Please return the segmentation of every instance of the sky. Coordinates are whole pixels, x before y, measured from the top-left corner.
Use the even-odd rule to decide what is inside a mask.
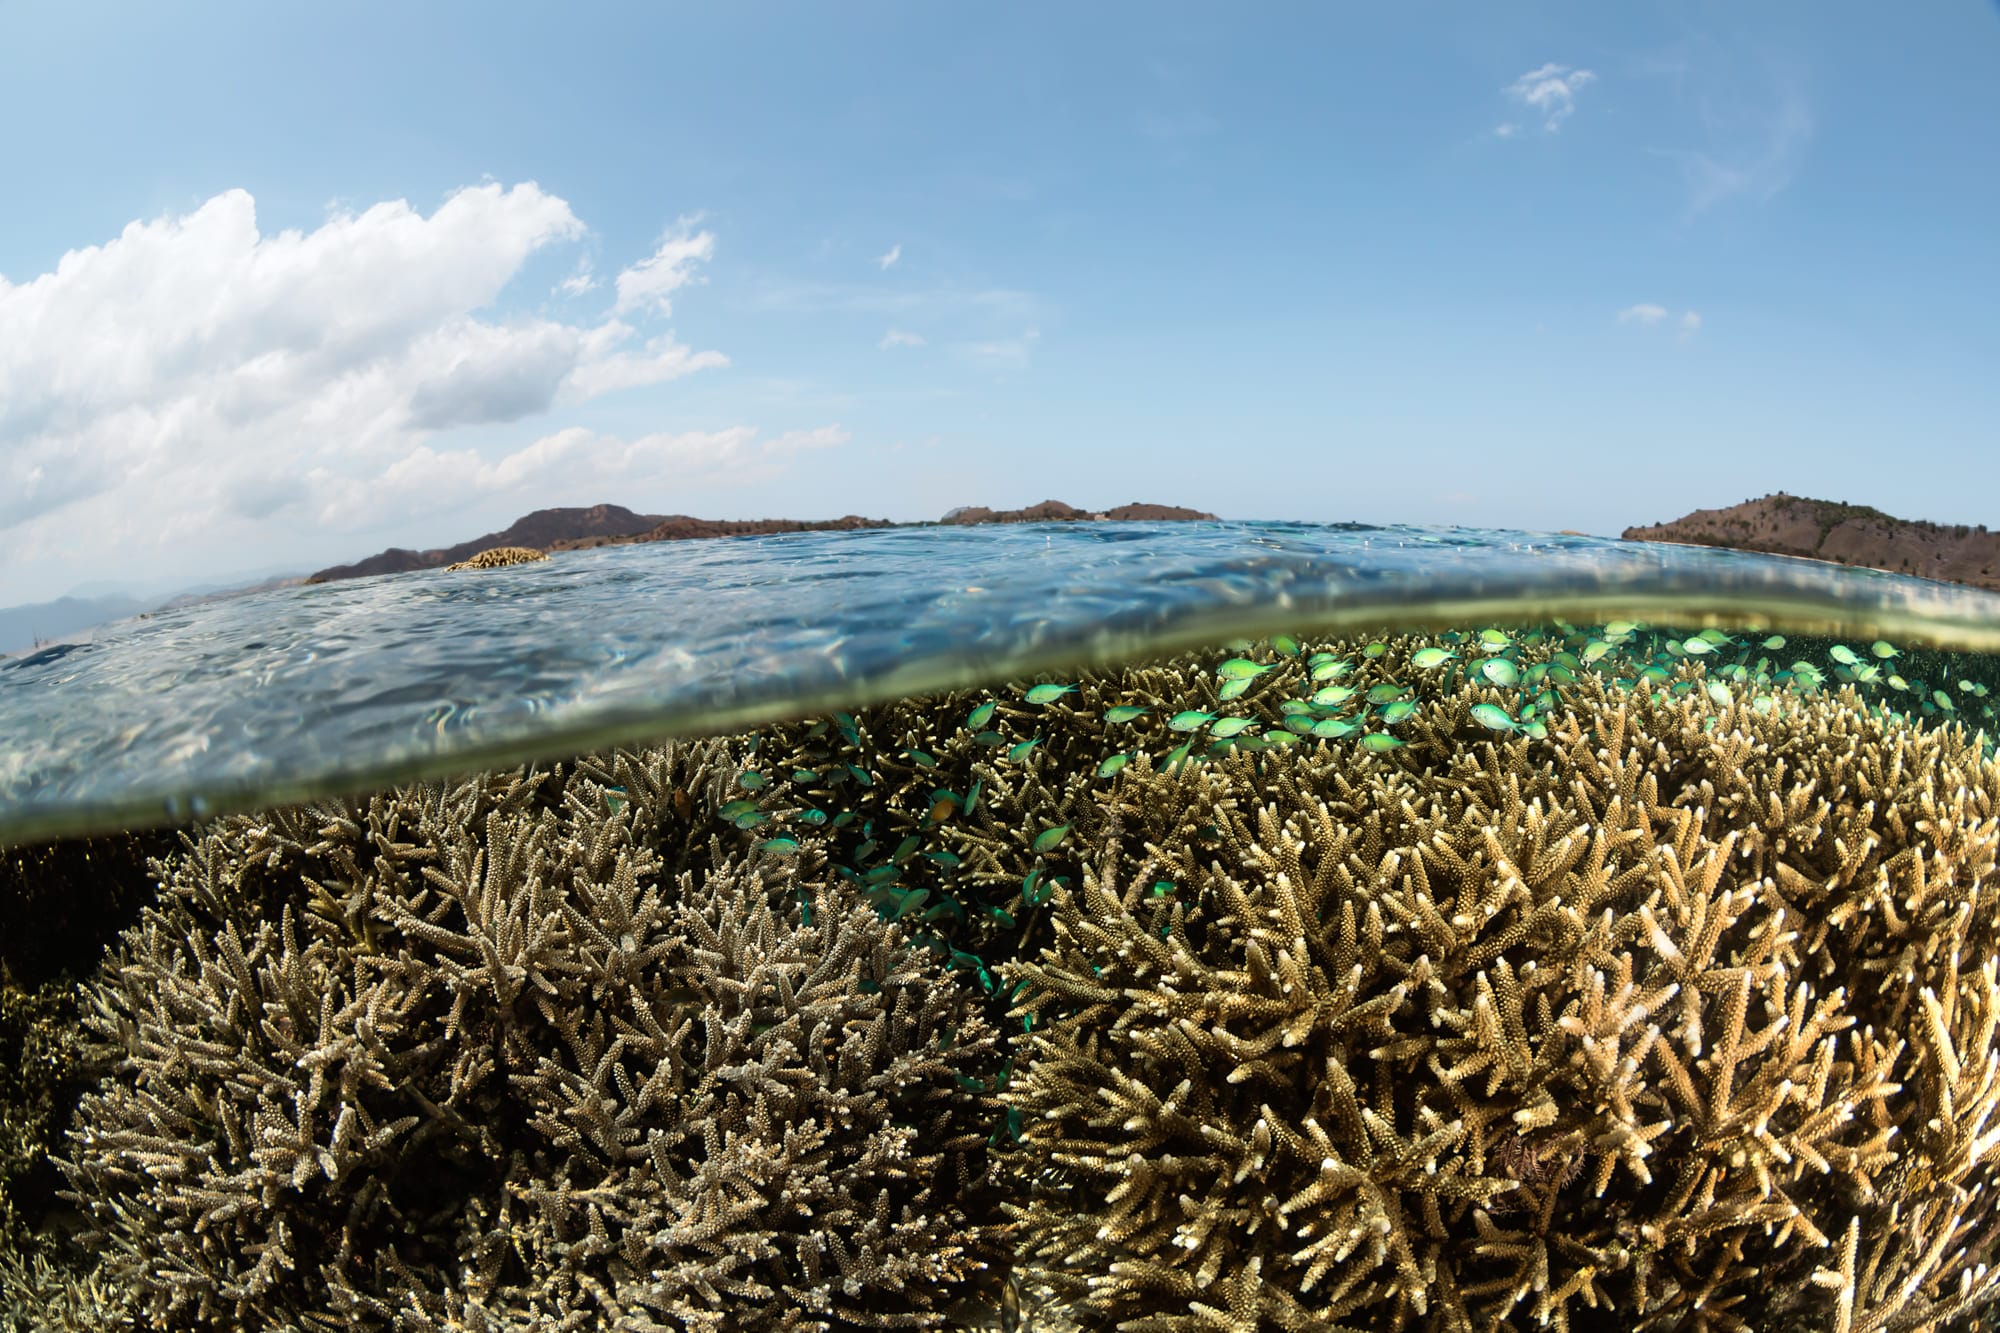
[[[466,541],[539,507],[601,503],[712,518],[936,518],[957,505],[1169,503],[1244,519],[1427,523],[1607,533],[1781,490],[1945,522],[2000,524],[2000,9],[1993,4],[1137,5],[216,4],[159,6],[0,3],[0,605],[118,587],[142,592],[311,570],[385,549]]]

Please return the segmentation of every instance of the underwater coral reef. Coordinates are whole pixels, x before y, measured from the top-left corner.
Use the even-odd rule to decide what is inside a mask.
[[[1037,1186],[1025,1213],[1037,1256],[1065,1274],[1085,1305],[1119,1329],[1621,1327],[1626,1329],[1934,1328],[1995,1298],[1993,1188],[2000,1088],[1995,1052],[2000,780],[1961,736],[1882,728],[1831,700],[1764,715],[1693,692],[1665,702],[1605,698],[1560,720],[1547,739],[1449,745],[1442,762],[1359,766],[1296,751],[1169,773],[1128,769],[1105,845],[1054,898],[1054,940],[1036,960],[1002,968],[1028,990],[1015,1012],[1039,1016],[1010,1091]],[[1476,729],[1462,698],[1438,706],[1415,730],[1464,740]]]
[[[41,1001],[72,1005],[65,1088],[21,1144],[52,1153],[64,1188],[0,1254],[0,1328],[840,1330],[883,1327],[1132,1330],[1965,1329],[2000,1299],[2000,1216],[1992,1203],[2000,1115],[2000,773],[1987,742],[1917,682],[1880,683],[1855,653],[1774,671],[1757,644],[1622,625],[1302,644],[1283,639],[1106,672],[944,696],[210,823],[152,864],[160,889],[95,973]]]
[[[994,1062],[995,1033],[893,925],[823,880],[803,908],[787,890],[814,860],[744,857],[670,882],[630,829],[662,814],[633,800],[633,791],[704,792],[734,773],[717,745],[381,795],[358,807],[322,806],[224,822],[190,848],[90,994],[92,1030],[120,1052],[116,1070],[82,1102],[64,1170],[90,1225],[82,1237],[148,1328],[551,1328],[800,1329],[943,1326],[938,1310],[978,1281],[998,1255],[984,1156],[992,1101],[974,1077]]]

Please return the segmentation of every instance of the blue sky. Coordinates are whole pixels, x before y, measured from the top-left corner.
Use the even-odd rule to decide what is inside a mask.
[[[1352,519],[1607,532],[1781,489],[1946,521],[1999,525],[2000,15],[1992,4],[1417,6],[825,6],[202,5],[174,11],[72,2],[0,8],[0,589],[0,603],[41,600],[99,580],[153,586],[290,570],[478,535],[538,506],[599,502],[712,517],[935,517],[956,505],[1186,503],[1232,518]]]

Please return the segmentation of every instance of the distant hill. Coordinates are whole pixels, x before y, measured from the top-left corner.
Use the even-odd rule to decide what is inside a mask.
[[[662,517],[647,530],[627,535],[579,537],[558,541],[545,548],[550,551],[586,549],[609,545],[753,535],[767,535],[786,532],[852,530],[867,528],[884,528],[898,526],[888,521],[850,515],[834,520],[706,520],[684,515]]]
[[[1702,509],[1666,523],[1625,529],[1624,539],[1664,541],[1813,558],[2000,591],[2000,533],[1989,532],[1984,526],[1948,525],[1896,518],[1871,507],[1799,497],[1780,492],[1723,509]]]
[[[49,602],[0,608],[0,653],[13,653],[32,649],[39,640],[60,640],[83,630],[126,618],[159,604],[122,595],[86,598],[66,597]]]
[[[151,609],[162,611],[300,585],[308,581],[304,576],[293,575],[268,578],[251,583],[227,586],[222,588],[203,588],[176,595]]]
[[[561,542],[593,537],[616,537],[642,533],[665,520],[663,516],[637,514],[618,505],[601,504],[585,508],[553,508],[534,511],[504,529],[447,547],[418,551],[395,547],[352,564],[335,566],[313,573],[306,582],[317,583],[428,568],[439,568],[468,558],[492,547],[521,546],[547,550]]]
[[[1135,502],[1102,512],[1085,511],[1052,499],[1023,509],[996,511],[981,507],[964,507],[952,510],[940,522],[953,525],[987,523],[1108,520],[1115,521],[1198,520],[1216,521],[1217,515],[1187,508]]]
[[[852,515],[830,520],[707,520],[684,515],[642,515],[616,505],[602,504],[586,508],[545,509],[529,514],[506,529],[447,547],[417,551],[396,547],[358,562],[322,569],[306,581],[313,583],[446,566],[495,547],[522,546],[553,552],[614,545],[807,531],[838,531],[932,525],[898,523]],[[939,521],[946,524],[1052,521],[1143,520],[1215,520],[1214,514],[1180,507],[1135,503],[1100,512],[1086,511],[1053,499],[1024,509],[1001,511],[975,507],[955,509]]]
[[[68,640],[80,632],[149,612],[158,612],[304,583],[302,576],[268,578],[248,584],[204,585],[181,594],[140,597],[118,592],[94,597],[69,596],[50,602],[0,608],[0,657],[32,650],[38,642]]]

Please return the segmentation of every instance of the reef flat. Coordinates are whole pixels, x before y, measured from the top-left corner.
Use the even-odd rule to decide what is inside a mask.
[[[9,1173],[38,1156],[61,1180],[5,1221],[0,1328],[793,1329],[965,1328],[982,1309],[1009,1327],[1154,1330],[1956,1328],[2000,1299],[1993,1189],[2000,1107],[2000,775],[1986,731],[1992,661],[1623,623],[1304,642],[1279,637],[1117,670],[965,691],[204,823],[150,862],[157,887],[102,961],[47,992],[81,1017],[53,1057],[74,1100],[8,1125]]]

